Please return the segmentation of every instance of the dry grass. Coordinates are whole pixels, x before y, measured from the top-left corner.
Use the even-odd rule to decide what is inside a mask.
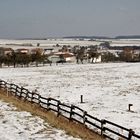
[[[79,137],[85,140],[103,140],[106,139],[100,136],[100,135],[85,127],[85,126],[75,122],[70,121],[65,118],[61,116],[57,117],[55,113],[51,111],[47,111],[42,108],[38,105],[37,104],[33,104],[27,101],[23,101],[11,95],[7,96],[5,92],[1,90],[0,93],[0,99],[1,99],[9,103],[11,103],[15,106],[21,111],[22,110],[30,112],[34,115],[37,115],[42,118],[46,121],[52,126],[56,127],[56,128],[65,130],[67,134],[71,135],[75,137]]]

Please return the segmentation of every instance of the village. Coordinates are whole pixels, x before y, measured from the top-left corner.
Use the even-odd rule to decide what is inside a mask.
[[[1,0],[0,3],[0,140],[140,140],[140,29],[140,0],[63,0]]]
[[[15,66],[13,67],[22,66],[28,66],[35,65],[37,66],[41,64],[45,65],[46,64],[53,65],[51,64],[66,63],[78,63],[76,64],[82,63],[80,64],[86,63],[90,63],[119,62],[140,62],[140,47],[135,45],[131,46],[111,46],[109,42],[105,41],[97,45],[90,45],[86,46],[78,45],[71,46],[73,45],[61,45],[57,44],[52,46],[46,46],[48,47],[42,46],[44,47],[40,46],[40,43],[34,44],[34,45],[30,43],[26,44],[22,44],[19,48],[13,48],[18,44],[8,44],[8,48],[6,45],[6,47],[1,45],[0,48],[0,67],[7,66]]]

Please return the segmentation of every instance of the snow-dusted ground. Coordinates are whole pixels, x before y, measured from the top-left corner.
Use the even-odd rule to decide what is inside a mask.
[[[19,112],[15,107],[10,104],[0,101],[0,140],[79,140],[65,134],[66,133],[61,130],[58,130],[50,126],[41,119],[38,117],[33,116],[28,112]]]
[[[40,43],[40,47],[42,48],[51,47],[57,44],[62,45],[60,46],[64,45],[68,45],[73,46],[77,45],[84,46],[94,45],[98,45],[103,42],[105,41],[109,41],[111,46],[132,46],[137,45],[135,46],[140,46],[140,39],[111,39],[104,40],[100,39],[94,41],[90,41],[86,39],[81,41],[82,40],[70,39],[63,39],[59,38],[61,39],[56,39],[40,40],[12,40],[0,39],[0,47],[10,47],[14,49],[21,48],[30,48],[37,47],[37,43]],[[32,47],[26,46],[21,46],[21,44],[30,44],[34,45]],[[15,46],[13,45],[8,45],[11,44],[16,44]]]
[[[63,65],[61,64],[57,66],[56,65],[41,67],[19,68],[4,68],[0,69],[0,78],[10,83],[12,82],[19,85],[24,87],[32,91],[36,89],[41,95],[46,97],[50,96],[60,100],[63,102],[76,105],[82,108],[92,115],[101,119],[106,119],[110,121],[114,122],[128,128],[132,128],[136,133],[140,135],[140,63],[103,63],[99,64],[65,64]],[[80,95],[83,95],[85,104],[80,104]],[[132,109],[133,112],[128,112],[128,104],[133,104]]]
[[[100,44],[100,41],[91,41],[85,40],[83,41],[71,39],[56,39],[40,40],[4,40],[0,39],[0,47],[12,47],[13,49],[18,48],[26,48],[26,46],[21,46],[19,45],[29,43],[31,44],[36,47],[37,47],[37,43],[40,43],[40,47],[45,48],[43,47],[47,48],[45,47],[51,47],[57,44],[62,45],[60,46],[65,45],[69,45],[73,46],[77,45],[84,46]],[[13,45],[8,45],[11,44],[16,44],[15,46]],[[29,47],[28,45],[27,47]],[[30,48],[32,48],[31,46]]]

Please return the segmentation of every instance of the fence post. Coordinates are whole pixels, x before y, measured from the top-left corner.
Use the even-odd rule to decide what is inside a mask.
[[[60,112],[60,108],[59,104],[60,106],[60,101],[58,101],[57,104],[57,116],[58,118],[60,114],[59,110]]]
[[[69,119],[71,122],[72,118],[74,107],[75,106],[71,105],[70,112],[70,117]]]
[[[22,93],[23,87],[21,87],[20,96],[19,95],[20,99],[22,97]]]
[[[52,99],[48,98],[47,101],[47,110],[51,109],[49,108],[50,104],[49,101]]]
[[[128,104],[128,111],[131,111],[131,106],[133,106],[133,104]]]
[[[105,131],[104,126],[106,123],[106,122],[103,118],[101,121],[101,133],[102,137]]]
[[[7,82],[5,87],[6,89],[6,94],[8,97],[9,92],[8,94],[9,90],[8,89],[8,84]]]
[[[135,132],[131,129],[130,128],[128,136],[128,140],[131,140],[133,135]]]
[[[83,95],[80,96],[81,102],[79,103],[84,103],[83,100]]]
[[[15,96],[19,95],[17,94],[18,90],[18,86],[16,84],[15,95]]]
[[[83,124],[85,125],[87,119],[86,116],[87,112],[85,110],[83,113]]]
[[[31,97],[31,103],[33,103],[33,97],[34,99],[33,95],[34,97],[34,92],[32,92]]]
[[[1,79],[0,82],[0,88],[1,90],[2,81]]]
[[[38,102],[39,106],[41,101],[40,100],[41,95],[38,94]]]

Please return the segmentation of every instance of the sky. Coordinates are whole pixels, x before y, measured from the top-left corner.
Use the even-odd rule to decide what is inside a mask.
[[[0,0],[0,38],[13,38],[11,39],[20,38],[31,38],[36,37],[41,38],[52,37],[75,36],[83,35],[88,36],[106,36],[113,37],[119,35],[140,35],[140,0]]]

